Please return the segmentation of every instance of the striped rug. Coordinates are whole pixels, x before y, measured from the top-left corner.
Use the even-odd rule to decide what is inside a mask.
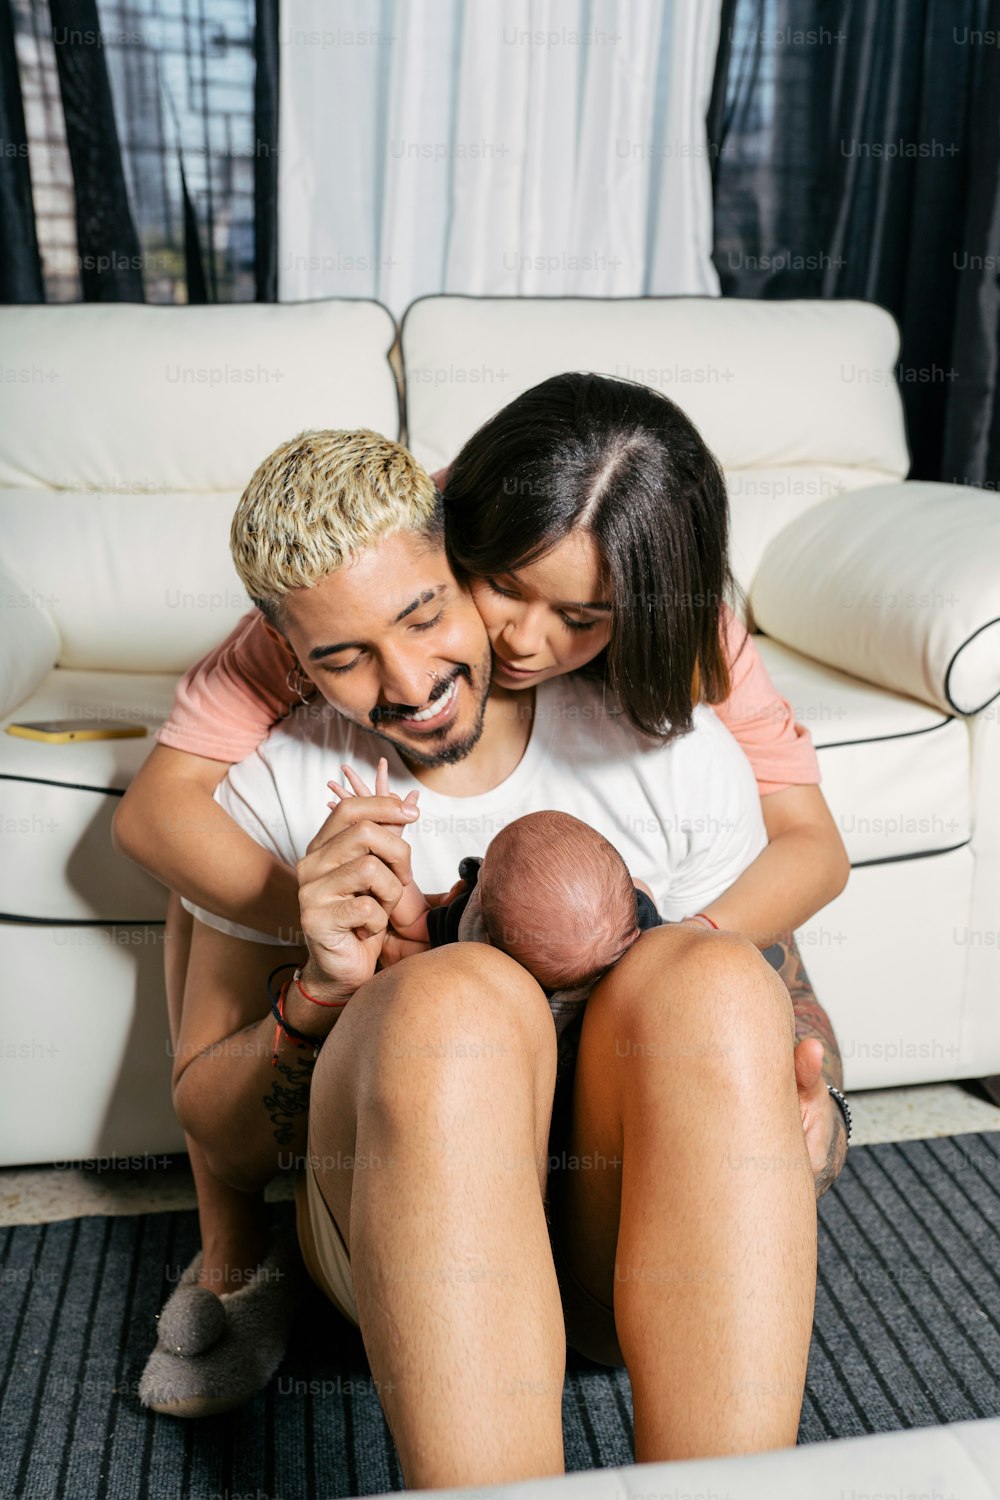
[[[308,1303],[289,1354],[270,1388],[241,1412],[194,1424],[153,1416],[140,1409],[135,1393],[157,1311],[196,1247],[194,1213],[164,1213],[132,1217],[90,1218],[0,1230],[0,1494],[26,1500],[68,1496],[110,1500],[165,1496],[196,1500],[318,1500],[401,1489],[403,1480],[359,1338],[317,1295]],[[1000,1414],[1000,1132],[852,1149],[843,1177],[820,1205],[819,1278],[814,1336],[799,1441],[805,1442]],[[598,1368],[570,1354],[563,1406],[567,1469],[577,1470],[632,1462],[632,1405],[627,1375]]]

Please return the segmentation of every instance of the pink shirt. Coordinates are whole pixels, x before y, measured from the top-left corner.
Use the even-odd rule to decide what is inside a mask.
[[[290,650],[267,631],[263,616],[254,609],[239,622],[226,639],[191,668],[178,682],[170,715],[158,732],[158,741],[164,745],[210,759],[236,763],[251,755],[277,721],[302,701],[289,686],[289,671],[297,664]],[[754,772],[761,796],[795,785],[818,783],[821,777],[809,730],[796,723],[789,703],[777,694],[753,640],[735,616],[726,609],[724,615],[732,677],[730,698],[714,706],[717,715],[740,744]]]

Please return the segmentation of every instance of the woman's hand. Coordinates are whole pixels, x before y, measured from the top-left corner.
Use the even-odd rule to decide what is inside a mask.
[[[823,1043],[817,1037],[804,1037],[796,1046],[794,1056],[795,1074],[804,1133],[813,1171],[817,1199],[829,1188],[842,1169],[847,1151],[846,1129],[840,1108],[830,1094],[822,1073],[824,1053]]]

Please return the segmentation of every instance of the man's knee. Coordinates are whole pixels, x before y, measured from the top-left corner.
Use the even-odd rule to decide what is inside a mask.
[[[597,1021],[600,1006],[615,1039],[616,1053],[671,1057],[697,1062],[722,1072],[754,1067],[785,1067],[794,1047],[794,1018],[787,989],[751,942],[737,934],[705,932],[672,926],[645,933],[590,997]]]
[[[494,948],[479,943],[461,943],[434,950],[407,961],[391,972],[396,978],[390,1003],[386,1006],[382,1029],[386,1039],[406,1041],[416,1038],[433,1041],[469,1033],[502,1040],[530,1051],[545,1046],[553,1026],[546,998],[536,981],[516,962]]]
[[[463,1088],[478,1091],[491,1076],[522,1074],[548,1084],[554,1083],[556,1045],[554,1025],[544,993],[529,974],[505,954],[482,944],[454,944],[410,958],[377,976],[348,1006],[318,1061],[314,1092],[347,1067],[354,1077],[358,1107],[379,1105],[394,1115],[420,1109],[446,1086],[452,1096]],[[351,1027],[341,1040],[335,1034],[346,1022]]]

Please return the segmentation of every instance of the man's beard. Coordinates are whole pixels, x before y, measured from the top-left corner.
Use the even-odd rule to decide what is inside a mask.
[[[477,745],[482,735],[492,676],[492,652],[489,647],[474,674],[466,665],[459,666],[442,682],[438,683],[427,703],[433,703],[447,692],[453,680],[460,677],[466,679],[474,695],[476,678],[484,684],[474,723],[468,733],[460,739],[436,749],[432,748],[435,737],[444,738],[452,732],[452,725],[446,725],[426,737],[429,747],[426,751],[415,747],[408,741],[404,743],[379,726],[383,724],[390,726],[401,721],[390,711],[373,711],[368,727],[376,736],[392,745],[406,763],[428,768],[458,763],[468,756]]]

